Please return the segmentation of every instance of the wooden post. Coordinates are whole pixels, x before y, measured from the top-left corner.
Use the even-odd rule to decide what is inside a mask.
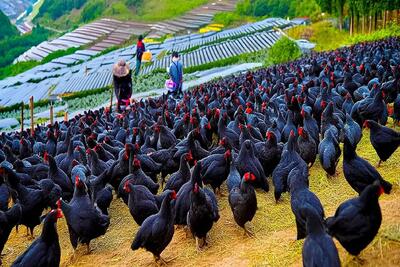
[[[51,102],[50,109],[50,124],[53,125],[54,123],[54,108],[52,103]]]
[[[24,130],[24,102],[21,102],[21,123],[20,128],[22,133]]]
[[[68,111],[65,111],[64,116],[64,122],[67,122],[68,120]]]
[[[32,95],[29,100],[30,100],[30,104],[29,105],[30,109],[30,113],[31,119],[30,117],[31,123],[31,135],[35,134],[34,133],[34,115],[33,117],[34,113],[33,115],[34,105],[34,99]]]
[[[110,104],[110,113],[112,111],[113,101],[113,95],[114,93],[111,87],[111,91]]]

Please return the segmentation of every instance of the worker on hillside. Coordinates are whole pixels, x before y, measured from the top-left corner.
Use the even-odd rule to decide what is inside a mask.
[[[143,53],[145,52],[145,46],[143,42],[143,37],[141,34],[138,38],[138,41],[136,47],[136,63],[135,76],[138,76],[140,71],[142,60]]]
[[[170,77],[174,83],[174,88],[172,89],[172,93],[174,96],[178,96],[178,97],[183,95],[182,89],[183,81],[183,66],[180,61],[180,57],[178,53],[179,52],[173,52],[172,55],[172,61],[168,71]]]
[[[132,79],[131,75],[132,73],[130,69],[129,64],[126,63],[125,60],[121,60],[113,66],[113,79],[114,89],[115,95],[117,99],[117,112],[119,112],[122,110],[120,108],[121,104],[129,105],[131,96],[132,94]]]

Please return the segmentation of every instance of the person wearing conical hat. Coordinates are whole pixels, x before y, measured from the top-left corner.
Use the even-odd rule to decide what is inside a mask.
[[[113,78],[114,90],[117,100],[117,111],[120,111],[120,107],[121,103],[128,103],[127,100],[129,100],[132,94],[132,83],[131,70],[128,63],[124,60],[119,60],[113,67]]]

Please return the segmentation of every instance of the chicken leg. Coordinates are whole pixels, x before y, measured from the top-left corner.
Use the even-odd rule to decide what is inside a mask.
[[[173,261],[175,258],[168,260],[163,259],[161,256],[159,256],[153,255],[154,258],[157,265],[158,266],[167,266],[169,262]]]
[[[243,226],[244,232],[244,236],[250,237],[251,238],[255,236],[255,234],[248,229],[247,229],[245,225]]]
[[[377,165],[378,168],[381,166],[382,160],[379,160],[378,164]]]

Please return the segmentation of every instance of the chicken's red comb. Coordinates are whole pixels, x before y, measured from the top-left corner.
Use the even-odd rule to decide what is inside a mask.
[[[197,181],[194,185],[193,191],[194,193],[198,193],[199,191],[199,187],[197,183]]]
[[[303,136],[303,127],[299,127],[298,130],[298,134],[301,136]]]
[[[253,110],[249,107],[247,108],[246,108],[245,112],[248,114],[252,113]]]
[[[244,178],[246,182],[249,181],[255,181],[256,178],[254,174],[250,172],[248,172],[244,174]]]
[[[224,154],[224,158],[226,159],[231,157],[231,151],[228,149]]]
[[[94,148],[94,151],[98,152],[99,151],[101,147],[100,144],[96,144]]]
[[[221,139],[219,144],[222,146],[225,146],[226,142],[226,138],[225,137]]]
[[[133,165],[136,167],[140,167],[141,165],[140,159],[139,161],[136,157],[133,161]]]
[[[48,157],[49,155],[46,150],[44,153],[43,159],[44,158],[45,161],[48,161]]]
[[[176,199],[177,197],[176,191],[174,189],[171,194],[171,199]]]
[[[91,150],[89,147],[86,151],[86,154],[90,154]]]
[[[300,114],[301,112],[301,116],[304,117],[305,116],[305,112],[303,108],[302,107]]]
[[[383,194],[384,193],[384,189],[381,185],[379,188],[378,194],[379,196]]]
[[[128,179],[125,183],[123,188],[125,192],[130,193],[131,192],[131,188],[129,186],[130,182]]]

